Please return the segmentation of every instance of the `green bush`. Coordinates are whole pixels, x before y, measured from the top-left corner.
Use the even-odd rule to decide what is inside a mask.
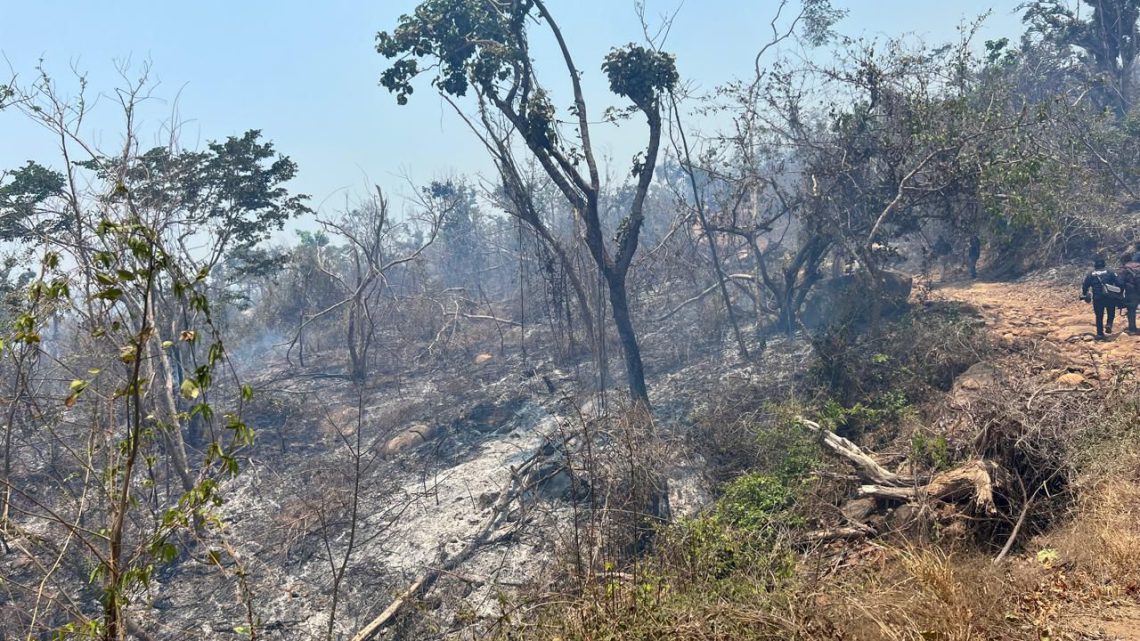
[[[752,590],[758,584],[754,581],[737,581],[737,572],[767,576],[769,581],[779,581],[792,577],[795,556],[788,545],[788,534],[804,526],[804,520],[794,512],[796,493],[775,476],[754,473],[744,475],[726,485],[723,494],[707,514],[677,523],[669,538],[687,571],[690,580],[700,583],[709,583],[708,588],[718,593],[734,592],[746,584]]]
[[[716,513],[727,525],[752,531],[765,531],[780,525],[787,525],[790,518],[789,510],[794,502],[793,493],[781,480],[775,477],[762,474],[747,474],[726,485],[723,496],[716,502]]]

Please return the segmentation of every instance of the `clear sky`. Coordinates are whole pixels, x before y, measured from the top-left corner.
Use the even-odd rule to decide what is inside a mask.
[[[389,189],[407,191],[404,175],[420,183],[448,174],[486,172],[489,166],[484,153],[440,99],[426,91],[414,95],[409,106],[401,107],[376,82],[386,62],[372,49],[376,32],[390,27],[416,4],[413,0],[200,0],[193,2],[126,0],[0,0],[0,51],[13,72],[29,81],[39,58],[66,88],[72,65],[88,74],[91,92],[108,92],[119,82],[114,61],[152,62],[153,76],[162,82],[142,127],[153,134],[177,105],[183,145],[192,148],[255,127],[300,165],[300,175],[291,186],[327,208],[343,205],[346,189],[359,193],[375,182]],[[646,0],[651,16],[680,9],[666,48],[676,53],[681,77],[705,89],[749,74],[755,50],[767,35],[775,0]],[[930,41],[955,40],[958,24],[993,8],[981,38],[1015,37],[1022,31],[1013,0],[837,0],[850,14],[837,28],[844,34],[879,38],[910,33]],[[600,114],[606,100],[598,66],[610,47],[642,39],[632,0],[549,0],[594,96],[592,115]],[[0,112],[0,167],[12,168],[31,158],[55,165],[50,138],[15,112]],[[90,135],[111,147],[120,136],[109,103],[102,103],[91,123]],[[603,151],[613,151],[626,164],[621,138],[627,135],[608,128],[599,132]]]

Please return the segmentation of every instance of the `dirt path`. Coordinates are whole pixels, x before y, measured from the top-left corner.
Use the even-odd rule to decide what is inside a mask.
[[[991,282],[968,282],[941,286],[934,290],[934,297],[968,303],[980,309],[987,325],[1003,341],[1027,340],[1045,341],[1055,346],[1066,361],[1082,369],[1088,377],[1094,379],[1109,365],[1123,365],[1140,362],[1140,337],[1123,334],[1128,319],[1118,314],[1113,333],[1108,341],[1095,341],[1094,318],[1091,305],[1079,300],[1077,287],[1066,290],[1035,284]]]
[[[967,303],[979,309],[989,329],[1004,342],[1029,341],[1054,345],[1063,365],[1058,381],[1072,385],[1093,384],[1103,375],[1109,375],[1113,368],[1140,363],[1140,337],[1123,334],[1128,319],[1118,316],[1112,336],[1106,341],[1094,341],[1095,325],[1091,305],[1079,300],[1077,287],[1066,290],[1043,285],[1018,283],[965,282],[940,286],[933,291],[933,298]],[[1078,608],[1063,618],[1060,638],[1104,641],[1140,641],[1140,608],[1134,604],[1110,603],[1088,611]]]

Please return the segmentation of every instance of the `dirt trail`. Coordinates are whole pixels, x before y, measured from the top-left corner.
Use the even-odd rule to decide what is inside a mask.
[[[966,282],[940,286],[933,291],[934,298],[968,303],[979,310],[988,328],[1004,342],[1026,341],[1046,342],[1055,346],[1064,366],[1057,381],[1075,386],[1092,384],[1115,368],[1140,363],[1140,337],[1123,334],[1128,319],[1118,314],[1111,337],[1105,341],[1095,341],[1095,325],[1091,305],[1079,300],[1077,286],[1067,289],[1036,283]],[[1084,613],[1080,608],[1065,617],[1061,638],[1086,640],[1140,641],[1140,608],[1134,604],[1113,604]]]
[[[1123,334],[1128,320],[1119,313],[1113,328],[1114,333],[1105,341],[1095,341],[1094,318],[1091,305],[1078,300],[1078,287],[1065,290],[1037,283],[970,282],[945,285],[934,290],[935,297],[968,303],[978,308],[990,329],[1004,341],[1030,340],[1045,341],[1056,346],[1062,357],[1072,365],[1081,368],[1089,378],[1094,379],[1109,365],[1124,365],[1140,362],[1140,337]]]

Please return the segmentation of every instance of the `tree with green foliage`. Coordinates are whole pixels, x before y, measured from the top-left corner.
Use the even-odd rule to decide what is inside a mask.
[[[46,199],[64,194],[65,182],[64,175],[29,160],[24,166],[14,170],[0,172],[0,240],[29,242],[44,235],[58,231],[67,221],[61,217],[40,217],[37,212]]]
[[[1073,69],[1088,83],[1098,107],[1108,109],[1122,119],[1134,105],[1136,76],[1140,69],[1136,66],[1140,53],[1140,0],[1081,0],[1075,4],[1065,0],[1033,0],[1022,5],[1024,22],[1028,25],[1027,39],[1039,39],[1063,54],[1075,56]],[[1091,10],[1086,16],[1082,16],[1080,8],[1083,3]]]
[[[14,172],[0,189],[0,213],[6,237],[20,240],[39,256],[40,273],[24,282],[23,302],[3,328],[4,365],[12,370],[12,395],[7,414],[9,426],[34,427],[44,440],[12,442],[13,429],[7,429],[5,449],[44,449],[46,475],[33,483],[27,470],[5,464],[3,530],[20,534],[43,576],[21,589],[18,599],[28,606],[16,625],[24,625],[27,638],[94,638],[111,641],[146,635],[129,613],[161,566],[187,556],[236,576],[251,627],[254,622],[241,563],[227,545],[218,510],[222,504],[221,483],[239,473],[238,452],[252,444],[253,434],[241,418],[253,389],[241,384],[229,360],[209,293],[211,269],[230,247],[252,246],[302,202],[278,187],[294,170],[286,158],[263,164],[277,155],[251,135],[214,146],[200,155],[168,149],[140,151],[134,113],[149,87],[145,72],[139,81],[114,93],[119,99],[126,130],[119,153],[100,153],[80,129],[89,106],[82,97],[65,98],[45,73],[34,86],[19,89],[19,109],[58,140],[62,170],[57,173],[32,164]],[[182,435],[188,425],[198,425],[198,449],[187,448]],[[60,320],[73,330],[62,338],[44,327]]]
[[[529,197],[516,151],[520,142],[558,189],[582,225],[584,244],[606,284],[612,315],[623,349],[630,395],[636,403],[647,406],[649,399],[637,336],[631,317],[626,282],[644,220],[644,204],[656,167],[662,132],[662,96],[677,84],[678,76],[672,55],[633,44],[611,50],[602,66],[612,92],[633,104],[623,114],[639,113],[647,120],[648,136],[644,151],[634,159],[631,172],[637,183],[629,209],[615,230],[606,229],[599,214],[602,179],[591,138],[592,130],[579,69],[559,26],[544,1],[427,0],[401,19],[395,29],[377,36],[377,51],[393,63],[382,75],[380,83],[406,105],[418,75],[431,73],[433,87],[454,104],[472,92],[477,106],[474,116],[464,116],[496,162],[506,192],[515,206],[512,212],[548,243],[557,244]],[[557,42],[573,103],[567,114],[574,127],[568,131],[548,91],[544,89],[531,57],[530,30],[537,26],[548,32]],[[587,301],[579,281],[578,297]]]

